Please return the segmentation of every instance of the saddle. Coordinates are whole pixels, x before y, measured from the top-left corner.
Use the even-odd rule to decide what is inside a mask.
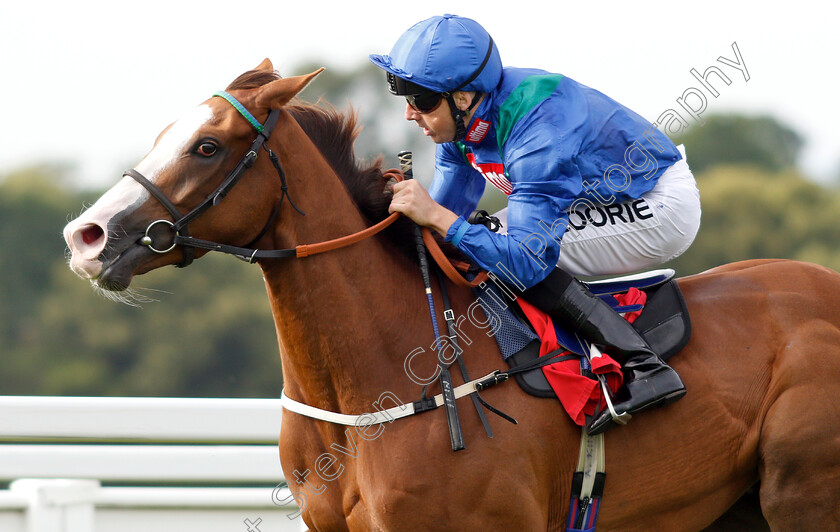
[[[663,359],[668,359],[680,351],[688,343],[691,332],[690,317],[681,291],[674,277],[674,270],[666,269],[612,279],[585,283],[590,292],[609,301],[609,295],[625,292],[631,288],[639,289],[647,294],[647,300],[641,314],[633,324],[657,354]],[[556,396],[540,367],[529,371],[515,374],[515,379],[524,392],[537,397],[552,398]],[[539,357],[540,345],[539,339],[534,339],[505,359],[512,369],[529,363]],[[571,352],[582,356],[589,351],[586,343],[573,332],[556,326],[558,342]],[[639,309],[631,307],[614,307],[617,312],[629,312]],[[523,326],[528,326],[523,316],[513,313]]]

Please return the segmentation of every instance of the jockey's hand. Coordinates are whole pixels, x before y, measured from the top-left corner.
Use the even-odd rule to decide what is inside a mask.
[[[456,214],[434,201],[424,187],[415,180],[407,180],[394,184],[393,189],[394,194],[388,212],[399,212],[413,220],[418,225],[431,228],[445,236],[449,228],[458,218]]]

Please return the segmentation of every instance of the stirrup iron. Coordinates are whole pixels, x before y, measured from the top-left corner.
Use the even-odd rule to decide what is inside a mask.
[[[596,375],[601,386],[606,403],[612,419],[616,423],[620,425],[627,425],[632,418],[632,415],[626,411],[620,414],[618,414],[615,410],[611,400],[611,393],[606,384],[606,379],[601,375]],[[590,344],[590,361],[594,358],[602,357],[602,354],[594,344]]]

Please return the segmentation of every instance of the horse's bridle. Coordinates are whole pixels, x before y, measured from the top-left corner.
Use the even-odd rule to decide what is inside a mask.
[[[198,239],[189,235],[188,224],[211,207],[219,203],[238,182],[246,170],[253,166],[261,149],[267,152],[281,180],[282,197],[263,229],[251,243],[257,242],[269,229],[286,198],[294,209],[302,215],[305,215],[294,203],[289,194],[285,173],[277,155],[265,145],[278,121],[281,110],[275,109],[270,112],[264,124],[260,124],[252,114],[237,100],[227,92],[219,91],[212,96],[224,98],[255,128],[258,134],[247,152],[219,186],[191,211],[184,215],[160,189],[135,169],[126,170],[123,175],[134,179],[149,191],[152,196],[159,201],[175,220],[158,219],[148,225],[144,234],[137,243],[159,254],[166,254],[180,244],[184,249],[184,259],[177,267],[187,267],[194,259],[194,248],[227,253],[251,263],[259,259],[302,258],[347,246],[379,233],[397,220],[401,213],[395,212],[378,223],[354,234],[315,244],[301,245],[289,249],[261,250],[248,247],[239,247]],[[474,287],[488,279],[484,271],[473,281],[466,281],[456,270],[448,258],[444,255],[428,228],[423,228],[423,239],[429,251],[448,278],[458,285]],[[166,249],[155,248],[150,232],[153,227],[160,224],[169,226],[174,234],[172,244]],[[387,176],[402,182],[404,175],[396,169],[385,172]]]
[[[138,244],[147,246],[151,251],[161,254],[167,253],[179,245],[184,246],[184,259],[177,267],[187,267],[194,259],[194,248],[199,248],[227,252],[246,259],[251,262],[256,259],[253,252],[258,252],[247,248],[241,248],[195,239],[189,235],[188,225],[200,215],[223,199],[238,182],[247,169],[253,165],[261,149],[267,152],[281,180],[282,196],[264,229],[253,241],[257,241],[266,232],[279,211],[283,201],[287,196],[293,208],[303,214],[294,204],[289,195],[285,173],[276,154],[265,145],[277,123],[281,111],[277,109],[270,111],[265,124],[261,124],[232,95],[220,90],[212,96],[224,98],[256,129],[257,135],[250,148],[219,186],[199,204],[186,214],[182,214],[170,199],[154,184],[135,169],[129,169],[122,175],[131,177],[148,190],[150,194],[160,202],[172,216],[175,221],[160,219],[150,223]],[[172,245],[165,249],[155,248],[150,233],[151,229],[158,224],[168,225],[174,233]],[[284,252],[295,250],[273,250],[277,252],[282,251],[278,256],[293,256]]]

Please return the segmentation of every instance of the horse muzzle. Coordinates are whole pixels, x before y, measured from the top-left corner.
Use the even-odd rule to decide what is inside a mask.
[[[106,247],[107,239],[107,231],[97,223],[86,223],[75,220],[67,224],[63,231],[65,241],[70,251],[69,265],[73,272],[84,279],[95,280],[101,273],[103,266],[100,256]]]
[[[63,231],[66,244],[70,250],[69,265],[74,273],[106,290],[117,291],[125,290],[129,285],[138,268],[153,254],[147,246],[138,244],[141,236],[133,233],[127,235],[120,224],[111,225],[89,219],[80,218],[69,223]],[[166,241],[165,237],[158,240],[162,242]]]

